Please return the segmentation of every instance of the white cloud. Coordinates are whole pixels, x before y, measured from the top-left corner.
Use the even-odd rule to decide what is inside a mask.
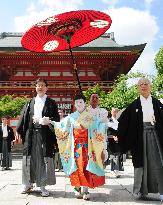
[[[35,10],[35,5],[32,1],[31,3],[27,9],[27,12],[31,13],[32,12]]]
[[[19,16],[15,17],[14,21],[15,23],[15,31],[18,32],[24,32],[36,23],[49,17],[61,13],[68,11],[77,10],[79,6],[80,6],[83,4],[83,0],[77,0],[79,1],[73,0],[57,0],[53,1],[49,0],[39,0],[35,2],[37,3],[32,2],[29,6],[26,11],[26,14],[22,16]]]
[[[154,62],[155,54],[156,56],[156,50],[155,52],[151,45],[147,45],[143,52],[137,61],[132,69],[132,72],[136,72],[138,71],[144,73],[155,75],[156,73]]]
[[[102,2],[108,4],[108,6],[112,7],[116,7],[115,6],[118,2],[118,0],[101,0]]]
[[[120,3],[120,0],[101,0],[102,2],[106,4],[110,7],[114,7],[119,5],[118,4]],[[150,10],[152,5],[155,0],[144,0],[144,3],[143,0],[139,0],[141,1],[141,4],[143,4],[146,10]],[[132,0],[132,2],[137,4],[139,2],[136,0]]]
[[[60,11],[58,12],[68,10],[72,9],[70,10],[75,10],[79,7],[77,6],[81,6],[83,4],[83,0],[77,0],[79,1],[73,0],[52,0],[54,1],[50,0],[39,0],[39,3],[44,6],[46,6],[50,8],[56,8],[54,9]]]
[[[115,32],[116,37],[117,41],[123,42],[123,44],[131,44],[143,43],[145,42],[150,43],[154,40],[155,36],[157,33],[159,28],[158,27],[155,17],[151,15],[150,14],[149,12],[145,11],[136,10],[132,8],[122,7],[124,8],[112,9],[108,10],[110,11],[104,11],[109,14],[112,20],[112,24],[110,30]]]
[[[149,10],[150,10],[151,7],[154,0],[144,0],[144,4],[146,9]]]
[[[131,8],[126,7],[122,7],[124,8],[112,9],[105,11],[107,13],[111,16],[112,20],[112,24],[110,30],[109,28],[108,32],[114,32],[115,34],[115,38],[117,42],[118,43],[122,45],[134,45],[143,43],[147,43],[147,45],[144,51],[132,70],[134,71],[138,70],[140,71],[149,73],[154,67],[154,58],[156,53],[154,49],[153,48],[154,41],[159,30],[155,17],[151,15],[148,11],[142,11]]]

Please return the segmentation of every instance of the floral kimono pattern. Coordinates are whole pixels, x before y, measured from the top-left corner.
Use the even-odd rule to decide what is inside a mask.
[[[102,157],[101,156],[104,148],[106,133],[106,129],[105,124],[100,121],[97,117],[91,116],[86,110],[81,113],[76,111],[63,119],[60,123],[54,123],[56,136],[57,136],[57,140],[62,163],[65,174],[70,177],[71,184],[74,186],[87,186],[92,188],[103,185],[105,182],[105,173],[104,173]]]

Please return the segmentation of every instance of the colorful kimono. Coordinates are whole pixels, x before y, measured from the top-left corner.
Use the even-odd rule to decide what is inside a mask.
[[[86,110],[81,113],[76,111],[63,119],[60,123],[54,123],[56,136],[57,136],[57,140],[62,163],[65,174],[70,177],[71,185],[76,187],[85,186],[92,188],[103,185],[105,182],[105,175],[103,167],[102,154],[104,147],[105,140],[106,130],[105,124],[100,121],[97,117],[91,116]]]

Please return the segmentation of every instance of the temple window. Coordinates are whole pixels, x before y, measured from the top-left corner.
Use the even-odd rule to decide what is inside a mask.
[[[62,72],[63,76],[72,76],[74,75],[70,72]]]
[[[61,72],[50,72],[50,76],[60,76]]]
[[[48,76],[48,72],[41,72],[37,75],[40,76]]]
[[[23,76],[23,71],[20,71],[16,73],[15,76]]]
[[[88,73],[88,76],[96,76],[94,72],[88,71],[87,75]]]
[[[30,72],[25,72],[25,74],[24,72],[25,76],[32,76],[34,75]]]
[[[86,76],[86,72],[82,71],[83,72],[79,72],[79,76]]]
[[[60,102],[60,98],[55,98],[57,97],[53,98],[55,97],[51,98],[54,99],[56,102]]]

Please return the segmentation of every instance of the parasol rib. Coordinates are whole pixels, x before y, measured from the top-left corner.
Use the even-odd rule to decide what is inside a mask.
[[[71,46],[70,45],[70,41],[67,41],[69,45],[69,48],[72,60],[73,64],[73,68],[75,72],[78,84],[79,89],[81,94],[82,94],[82,90],[79,77],[78,74],[76,65],[75,60],[73,55]]]

